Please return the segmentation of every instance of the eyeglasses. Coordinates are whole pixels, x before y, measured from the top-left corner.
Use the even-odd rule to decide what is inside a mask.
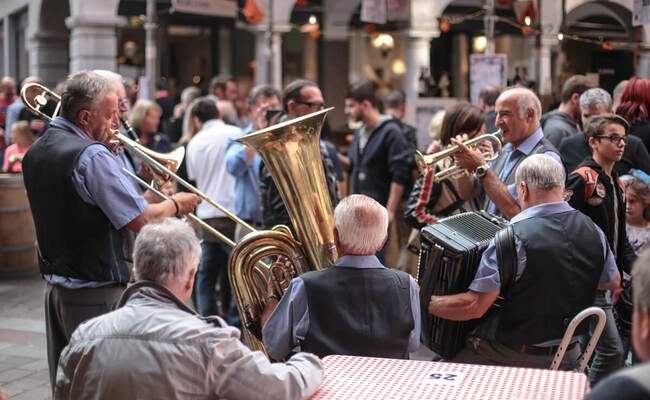
[[[124,98],[124,99],[118,101],[118,108],[123,109],[127,108],[129,105],[129,100],[128,98]]]
[[[612,135],[598,135],[595,137],[600,139],[604,138],[609,139],[611,142],[618,145],[622,142],[627,144],[628,139],[626,136]]]
[[[324,103],[316,102],[298,101],[294,101],[297,103],[305,105],[313,109],[322,109],[325,107]]]

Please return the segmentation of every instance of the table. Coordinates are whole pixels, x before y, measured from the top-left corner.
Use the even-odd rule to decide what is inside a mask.
[[[325,377],[322,386],[311,399],[456,399],[535,400],[582,399],[589,390],[589,385],[586,375],[576,372],[466,364],[333,355],[323,358]]]

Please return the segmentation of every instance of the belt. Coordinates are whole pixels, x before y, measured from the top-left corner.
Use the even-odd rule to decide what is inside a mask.
[[[502,344],[505,346],[517,352],[533,355],[553,355],[558,351],[559,346],[547,346],[543,347],[530,345],[520,344]],[[578,344],[575,342],[568,345],[567,350],[568,351],[574,348]]]

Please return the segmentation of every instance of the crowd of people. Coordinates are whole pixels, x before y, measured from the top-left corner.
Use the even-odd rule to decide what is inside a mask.
[[[204,97],[197,87],[185,88],[176,106],[162,88],[156,101],[138,100],[132,105],[124,78],[108,70],[74,72],[62,85],[60,113],[51,122],[29,117],[11,79],[1,80],[0,117],[8,125],[3,170],[23,173],[38,238],[40,271],[47,283],[45,296],[48,360],[51,383],[56,398],[104,398],[213,396],[243,398],[302,398],[315,393],[324,377],[319,357],[340,354],[408,359],[421,343],[421,319],[428,314],[451,320],[481,319],[454,362],[548,368],[569,322],[579,311],[594,305],[604,309],[607,322],[587,371],[595,399],[608,398],[600,381],[607,379],[632,394],[650,394],[638,378],[647,368],[650,351],[649,245],[650,235],[650,157],[645,139],[650,103],[650,80],[633,77],[610,94],[579,75],[565,81],[558,109],[543,114],[540,99],[530,89],[487,87],[481,91],[479,106],[459,101],[434,117],[431,126],[432,143],[417,143],[415,128],[403,122],[405,98],[398,90],[379,100],[371,84],[352,85],[345,97],[345,114],[358,125],[346,155],[328,140],[321,140],[320,149],[328,196],[334,210],[334,243],[339,257],[332,267],[294,277],[283,294],[268,285],[260,333],[268,356],[248,348],[240,339],[241,324],[228,277],[229,247],[206,230],[175,218],[191,213],[235,241],[249,232],[181,185],[162,185],[166,200],[140,185],[122,170],[151,179],[151,168],[113,141],[113,129],[133,137],[150,150],[163,154],[184,146],[186,155],[178,170],[181,177],[254,228],[269,229],[278,224],[294,227],[269,170],[256,152],[236,140],[247,133],[322,110],[327,103],[317,83],[302,79],[289,83],[283,91],[268,85],[253,86],[247,94],[245,114],[235,107],[239,87],[232,77],[216,76]],[[489,243],[466,292],[422,298],[415,277],[417,267],[418,230],[447,216],[478,209],[509,220],[505,233]],[[413,155],[418,147],[431,153],[456,145],[453,163],[468,173],[457,179],[435,180],[435,174],[450,165],[440,162],[418,177]],[[569,345],[561,369],[573,369],[596,323],[581,328]],[[504,146],[493,162],[485,159],[496,152],[491,141],[469,146],[462,142],[496,130]],[[399,261],[392,266],[386,254],[391,236],[398,245]],[[20,84],[39,81],[32,76]],[[621,370],[626,363],[640,366]]]

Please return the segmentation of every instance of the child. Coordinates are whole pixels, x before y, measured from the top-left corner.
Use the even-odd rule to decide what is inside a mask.
[[[8,147],[5,152],[2,172],[22,172],[22,159],[26,151],[36,140],[27,121],[17,121],[11,125],[11,136],[13,144]]]
[[[639,255],[645,250],[650,248],[650,227],[649,223],[650,215],[650,189],[646,183],[637,177],[633,177],[627,180],[626,185],[626,221],[627,225],[626,229],[629,241],[636,254]]]

